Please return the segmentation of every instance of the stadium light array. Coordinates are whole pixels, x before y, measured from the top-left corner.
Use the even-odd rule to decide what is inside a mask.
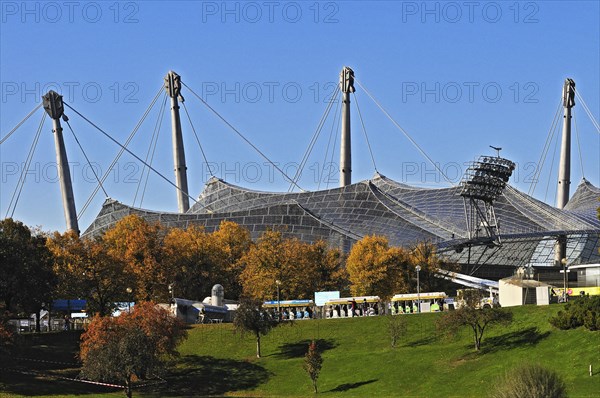
[[[466,198],[478,199],[491,204],[495,199],[501,195],[515,168],[515,163],[507,159],[498,157],[480,156],[478,160],[470,164],[461,183],[461,188],[460,195]]]

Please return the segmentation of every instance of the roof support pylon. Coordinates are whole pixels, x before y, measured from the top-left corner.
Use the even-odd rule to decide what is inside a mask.
[[[64,213],[68,230],[74,231],[79,236],[79,230],[71,178],[69,166],[62,131],[60,119],[68,122],[68,118],[64,114],[64,108],[63,97],[54,91],[51,90],[42,97],[44,108],[53,121],[53,132],[55,145],[57,166],[62,198]]]
[[[560,209],[564,208],[569,200],[570,188],[571,139],[571,109],[575,104],[575,83],[572,79],[566,78],[563,89],[563,105],[564,109],[563,124],[559,170],[558,190],[557,195],[557,207]]]
[[[563,124],[559,170],[557,198],[557,208],[563,209],[569,201],[570,193],[570,174],[571,152],[571,109],[575,104],[575,83],[572,79],[568,78],[564,81],[563,92],[563,105],[564,109]],[[567,260],[566,253],[567,236],[559,236],[555,244],[555,265],[565,268]]]
[[[180,95],[181,87],[181,83],[180,76],[173,71],[169,71],[165,78],[165,88],[171,99],[172,142],[173,150],[174,168],[177,188],[178,210],[181,214],[189,211],[189,199],[188,192],[187,171],[181,126],[178,101],[184,102],[184,98]]]
[[[340,157],[340,188],[351,184],[352,161],[351,160],[351,133],[350,110],[350,93],[355,92],[354,83],[354,73],[352,69],[348,67],[344,67],[340,74],[340,81],[342,96],[342,109],[341,132]]]

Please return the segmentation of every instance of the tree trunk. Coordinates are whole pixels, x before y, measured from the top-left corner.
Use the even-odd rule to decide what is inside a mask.
[[[37,333],[40,333],[41,331],[41,314],[42,308],[39,308],[37,311],[36,321],[36,325],[35,329]]]
[[[125,393],[128,398],[132,398],[132,395],[131,380],[129,376],[126,381]]]
[[[260,334],[257,334],[257,358],[261,358],[260,341]]]
[[[317,394],[318,392],[317,388],[317,384],[316,380],[313,380],[314,393]]]

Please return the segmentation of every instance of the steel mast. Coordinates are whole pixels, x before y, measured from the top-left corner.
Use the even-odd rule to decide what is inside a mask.
[[[178,210],[181,214],[187,212],[189,208],[189,202],[187,176],[187,169],[186,165],[180,118],[178,101],[184,102],[184,98],[180,95],[181,87],[181,83],[180,76],[173,71],[169,71],[165,78],[165,88],[171,99],[172,142],[173,146],[173,150],[174,168],[177,188]]]
[[[348,67],[344,67],[340,74],[340,82],[342,94],[342,112],[341,133],[340,156],[340,188],[351,184],[351,174],[352,170],[351,165],[351,133],[350,110],[350,93],[355,92],[354,83],[354,73],[352,69]]]
[[[68,118],[64,114],[64,108],[63,97],[54,91],[50,90],[46,95],[42,96],[43,106],[48,115],[53,119],[53,132],[55,145],[57,166],[62,198],[63,206],[67,227],[67,229],[73,231],[79,235],[79,231],[70,171],[65,147],[64,143],[60,118],[68,122]]]
[[[564,109],[563,124],[559,170],[557,198],[557,208],[563,209],[569,201],[570,191],[570,174],[571,152],[571,109],[575,104],[575,84],[574,80],[567,78],[564,83],[563,92],[563,105]],[[566,282],[566,236],[558,236],[555,247],[555,266],[563,266],[564,278]]]

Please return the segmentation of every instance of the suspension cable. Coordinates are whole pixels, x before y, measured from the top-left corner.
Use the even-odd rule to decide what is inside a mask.
[[[370,143],[367,133],[364,121],[362,117],[356,94],[354,92],[353,95],[358,113],[362,128],[366,141],[371,158],[375,171],[376,172],[378,172],[374,157]]]
[[[159,136],[167,100],[167,95],[166,91],[163,95],[163,99],[154,128],[153,132],[146,156],[145,161],[152,165],[153,159]],[[145,193],[146,185],[149,178],[150,170],[146,173],[146,166],[143,166],[141,176],[134,196],[133,205],[131,205],[135,207],[135,202],[136,202],[140,187],[142,186],[142,182],[144,181],[144,188],[142,192],[142,197],[140,201],[139,207],[142,207],[143,198]]]
[[[279,166],[272,161],[261,151],[253,144],[237,129],[231,124],[213,108],[200,96],[194,91],[185,83],[182,81],[181,83],[200,101],[212,112],[224,123],[231,129],[250,146],[262,157],[270,164],[286,179],[297,187],[302,191],[304,191],[297,183],[293,182],[293,179],[288,176]]]
[[[107,198],[109,197],[107,193],[99,179],[97,174],[92,165],[89,159],[80,142],[77,137],[68,120],[66,120],[66,123],[74,138],[85,158],[87,163],[90,167],[97,181],[105,195],[106,199]]]
[[[22,171],[14,191],[10,202],[7,211],[5,218],[9,217],[8,215],[10,211],[10,219],[12,218],[16,209],[25,181],[26,177],[27,171],[32,160],[37,144],[38,143],[47,113],[44,112],[37,131],[29,151]],[[12,213],[10,210],[12,206]]]
[[[575,127],[576,136],[578,151],[580,163],[582,178],[586,179],[585,178],[584,169],[582,154],[580,142],[580,137],[577,124],[576,118],[576,114],[574,113],[573,113],[573,119]]]
[[[355,81],[374,102],[379,108],[402,133],[412,144],[434,167],[444,178],[447,182],[453,186],[456,186],[446,175],[438,165],[434,162],[432,158],[428,156],[425,152],[411,136],[403,129],[383,107],[373,96],[360,82],[359,80],[355,78]]]
[[[560,119],[560,113],[562,102],[562,97],[558,103],[556,111],[547,135],[545,143],[543,148],[532,180],[528,192],[528,196],[533,196],[539,180],[543,166],[544,166],[546,157],[555,134],[558,123]]]
[[[598,122],[593,115],[586,103],[581,95],[578,90],[576,90],[576,94],[580,101],[585,111],[595,127],[598,133],[600,133],[600,126]]]
[[[545,193],[544,198],[544,202],[546,202],[550,183],[552,179],[552,175],[554,163],[557,151],[559,139],[558,136],[555,142],[553,154],[552,159],[550,165],[549,177],[547,181],[547,184]],[[554,202],[555,204],[556,202],[556,196]]]
[[[162,85],[161,87],[153,99],[150,105],[146,110],[144,114],[128,138],[124,145],[122,145],[108,134],[76,110],[67,104],[64,104],[71,109],[95,128],[114,142],[121,148],[117,155],[105,173],[101,180],[104,181],[108,176],[110,172],[125,151],[129,153],[143,163],[144,163],[139,157],[131,152],[127,147],[139,129],[160,95],[163,89]],[[91,195],[79,214],[78,218],[80,218],[92,201],[99,188],[97,187]],[[153,168],[150,167],[151,170],[155,172],[170,184],[176,187],[176,189],[181,189]],[[187,193],[185,194],[195,202],[197,201]]]
[[[322,116],[305,152],[294,177],[294,181],[298,182],[304,168],[321,133],[323,127],[334,103],[334,99],[337,98],[338,92],[340,89],[340,85],[338,84],[332,94],[325,111]],[[290,187],[288,188],[288,192],[293,192],[293,184],[290,184]]]
[[[190,198],[196,203],[198,202],[190,195],[184,191],[162,174],[150,165],[143,161],[141,158],[121,144],[109,134],[103,130],[91,121],[68,104],[64,104],[68,107],[90,124],[108,138],[123,149],[140,162],[146,165],[149,169],[153,171],[163,179],[178,190],[182,192]]]
[[[125,143],[127,147],[132,140],[156,102],[164,88],[161,86],[148,107],[145,111],[141,118],[130,134]],[[104,182],[107,177],[124,152],[121,148],[100,180]],[[88,198],[86,202],[80,211],[77,219],[81,218],[93,200],[99,189],[99,186],[96,186],[93,192]]]
[[[337,143],[338,134],[334,134],[334,141],[331,154],[330,163],[331,167],[329,168],[333,167],[334,162],[333,159],[335,154],[335,150]],[[341,120],[342,118],[340,114],[340,117],[338,118],[338,122],[336,130],[340,132]],[[326,189],[330,188],[329,187],[330,180],[329,175],[326,182]]]
[[[42,103],[40,103],[31,111],[26,115],[24,119],[19,122],[9,133],[5,135],[5,137],[0,140],[0,145],[6,141],[11,135],[35,113],[42,105]]]
[[[192,122],[192,120],[185,104],[185,102],[182,102],[183,107],[195,137],[204,160],[209,172],[212,177],[214,177],[214,175],[210,166],[208,163],[208,161],[202,146],[195,128]]]
[[[336,134],[336,140],[337,138],[337,132],[336,128],[338,117],[338,115],[341,120],[341,114],[340,110],[341,102],[339,99],[339,93],[335,100],[337,103],[336,108],[334,113],[334,117],[331,125],[331,129],[327,144],[326,149],[323,160],[323,165],[319,168],[318,173],[318,181],[317,190],[319,190],[322,181],[325,169],[327,162],[327,158],[329,154],[329,150],[331,143],[333,135]],[[334,148],[331,150],[333,151],[336,149]]]

